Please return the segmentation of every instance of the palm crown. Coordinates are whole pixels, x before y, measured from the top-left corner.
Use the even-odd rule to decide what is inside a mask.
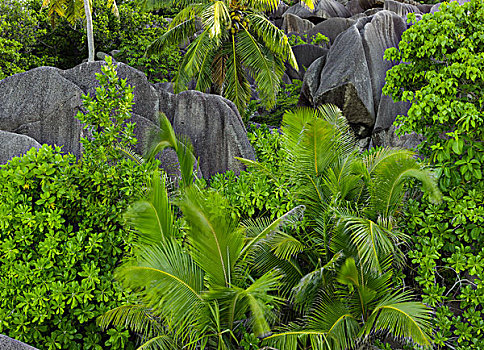
[[[153,53],[160,52],[164,45],[181,43],[197,35],[188,47],[175,80],[175,91],[183,90],[193,78],[196,82],[196,90],[215,92],[233,101],[241,112],[251,97],[250,77],[255,81],[261,99],[269,108],[275,104],[275,100],[284,71],[284,61],[296,68],[297,64],[292,50],[284,33],[271,23],[263,12],[274,10],[279,5],[277,0],[177,0],[140,0],[141,6],[146,10],[175,5],[184,7],[170,24],[168,32],[153,43],[149,51]],[[307,0],[308,6],[312,6],[311,0]]]
[[[259,252],[255,259],[260,273],[278,267],[286,275],[284,291],[304,317],[300,322],[282,328],[281,332],[267,338],[267,344],[294,350],[310,341],[313,349],[349,349],[375,333],[391,333],[397,337],[411,338],[418,345],[431,346],[428,321],[429,311],[423,304],[413,301],[407,292],[390,293],[390,279],[392,267],[403,261],[402,247],[408,238],[399,231],[396,222],[405,191],[404,186],[408,179],[417,179],[433,201],[439,201],[441,195],[431,173],[417,161],[413,152],[399,149],[378,149],[362,155],[344,117],[336,107],[328,105],[316,109],[302,109],[285,113],[283,121],[283,147],[288,156],[285,168],[301,203],[306,206],[306,231],[281,240],[269,237],[259,243]],[[243,160],[243,162],[265,172],[269,171],[255,161]]]

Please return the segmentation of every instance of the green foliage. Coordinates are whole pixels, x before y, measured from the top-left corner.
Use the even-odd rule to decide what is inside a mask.
[[[133,2],[124,2],[119,5],[119,19],[114,16],[108,8],[99,6],[94,8],[93,20],[94,20],[93,26],[95,42],[97,47],[97,51],[102,51],[108,53],[113,50],[119,50],[119,53],[115,56],[116,60],[123,62],[133,67],[138,69],[147,75],[148,80],[155,82],[162,82],[171,81],[177,71],[181,58],[180,50],[175,46],[165,46],[157,56],[146,56],[145,53],[151,43],[166,32],[167,21],[162,16],[147,12],[142,12],[138,10]],[[82,45],[87,45],[85,36],[82,37]]]
[[[240,112],[243,112],[251,97],[250,76],[255,82],[260,99],[269,108],[274,106],[276,97],[285,68],[285,62],[296,68],[297,63],[287,38],[284,33],[267,19],[265,12],[277,9],[278,2],[273,0],[246,0],[234,2],[224,0],[214,2],[210,1],[144,0],[139,2],[144,10],[150,10],[177,5],[185,6],[170,24],[168,32],[155,41],[150,48],[150,52],[159,53],[166,45],[190,42],[174,82],[176,92],[186,89],[189,82],[195,80],[197,90],[214,92],[223,96],[234,102]],[[202,31],[195,36],[200,26]],[[306,0],[311,6],[313,0]]]
[[[137,292],[138,304],[125,306],[109,311],[99,319],[101,326],[106,327],[112,324],[130,328],[143,336],[145,342],[143,346],[150,349],[156,342],[162,349],[178,349],[184,347],[191,349],[237,349],[238,339],[244,339],[246,348],[251,349],[251,340],[242,324],[246,325],[256,336],[263,336],[269,333],[280,299],[275,295],[281,276],[277,271],[271,271],[261,276],[250,276],[247,266],[248,257],[260,241],[271,235],[277,235],[278,229],[292,219],[297,209],[272,222],[241,227],[224,209],[227,205],[224,198],[215,191],[200,191],[195,185],[184,187],[181,197],[175,203],[180,208],[187,225],[184,238],[181,242],[175,238],[181,235],[174,226],[173,206],[169,200],[165,182],[155,173],[151,197],[137,203],[128,210],[128,218],[137,230],[136,247],[133,258],[116,270],[117,277],[127,287]],[[149,206],[155,210],[146,210]],[[160,338],[165,343],[159,344]]]
[[[0,3],[0,80],[10,75],[22,72],[35,67],[43,65],[53,65],[57,60],[53,57],[49,57],[36,47],[39,42],[47,33],[47,28],[42,24],[45,20],[43,14],[39,14],[35,8],[33,1],[20,2],[15,0],[5,0]]]
[[[286,157],[285,151],[281,148],[282,136],[276,129],[271,130],[265,126],[256,127],[252,125],[248,134],[249,140],[254,148],[259,162],[269,170],[265,173],[250,171],[243,172],[236,177],[232,171],[221,174],[217,174],[211,178],[210,187],[222,193],[227,200],[232,217],[244,219],[265,216],[273,218],[281,215],[295,206],[295,200],[282,166]],[[274,177],[270,174],[280,174]]]
[[[289,38],[289,44],[292,46],[307,44],[309,39],[308,38],[308,34],[303,34],[302,37],[298,35],[291,35]],[[321,45],[325,44],[329,42],[329,39],[321,33],[316,33],[315,35],[311,35],[309,43],[313,45]],[[301,39],[304,38],[305,40]]]
[[[70,25],[66,20],[59,20],[53,29],[45,11],[41,11],[41,2],[36,0],[19,1],[15,0],[8,0],[0,2],[0,79],[10,75],[44,65],[67,69],[81,63],[86,56],[87,49],[86,32],[80,22],[75,25]],[[150,81],[157,82],[170,81],[178,68],[178,63],[181,57],[177,47],[165,47],[158,57],[145,57],[145,52],[149,44],[164,33],[166,24],[162,16],[151,13],[140,13],[130,0],[119,5],[119,18],[116,17],[103,1],[94,1],[93,15],[94,35],[96,50],[108,53],[113,50],[119,50],[116,59],[136,68],[144,72]]]
[[[439,184],[444,196],[442,205],[434,205],[425,201],[411,201],[401,227],[414,238],[417,247],[409,254],[416,268],[416,273],[410,275],[421,288],[424,302],[436,308],[435,326],[437,330],[436,341],[439,346],[460,349],[481,349],[484,340],[482,307],[484,298],[484,277],[482,259],[484,248],[484,182],[482,178],[484,159],[484,115],[483,111],[484,97],[484,7],[482,1],[472,0],[460,6],[455,2],[441,5],[440,11],[431,16],[427,15],[403,34],[399,48],[388,50],[386,57],[393,60],[403,60],[404,64],[396,66],[388,72],[385,90],[396,100],[406,100],[414,102],[408,116],[397,119],[403,132],[415,131],[425,136],[427,141],[420,147],[420,152],[430,158],[440,175]]]
[[[306,206],[305,218],[306,223],[304,232],[293,231],[276,239],[269,238],[259,245],[259,251],[254,255],[255,269],[262,273],[278,268],[285,273],[285,283],[281,290],[303,317],[299,322],[282,327],[280,333],[267,338],[267,344],[292,349],[311,344],[317,348],[344,349],[359,342],[370,342],[381,334],[390,333],[397,337],[411,338],[416,345],[428,346],[432,343],[427,320],[430,311],[420,303],[412,301],[406,292],[398,291],[392,294],[389,280],[393,266],[401,266],[403,255],[400,247],[409,239],[394,226],[401,207],[407,179],[416,177],[433,200],[439,201],[440,195],[429,171],[423,168],[409,151],[384,149],[360,155],[346,121],[336,107],[324,106],[317,110],[301,109],[284,115],[282,147],[286,156],[281,170],[295,193],[297,202]],[[271,171],[263,165],[244,159],[244,163],[254,166],[260,176]],[[349,284],[347,275],[356,276]],[[342,283],[348,287],[342,288],[337,285]],[[379,307],[388,308],[388,313]],[[327,298],[321,301],[321,295]]]
[[[104,67],[98,101],[85,98],[87,111],[82,120],[91,123],[94,138],[84,139],[85,152],[79,161],[71,155],[62,155],[60,149],[44,145],[40,150],[32,149],[24,156],[15,158],[0,167],[0,285],[0,332],[43,349],[134,349],[133,337],[126,331],[114,328],[107,334],[101,334],[95,323],[96,317],[130,298],[113,280],[113,271],[125,254],[131,251],[133,237],[125,226],[121,215],[130,203],[143,195],[154,165],[148,162],[140,165],[130,160],[116,157],[114,140],[121,145],[133,142],[131,130],[119,127],[128,114],[132,103],[129,88],[115,77],[113,66]],[[114,101],[99,100],[115,97]],[[109,114],[109,109],[119,112]],[[108,119],[114,123],[109,126]]]
[[[294,80],[291,84],[281,83],[281,87],[277,94],[275,107],[269,110],[265,109],[262,103],[257,100],[251,100],[244,114],[244,120],[247,121],[275,126],[280,126],[284,112],[292,110],[296,107],[299,100],[302,85],[302,81],[298,80]]]

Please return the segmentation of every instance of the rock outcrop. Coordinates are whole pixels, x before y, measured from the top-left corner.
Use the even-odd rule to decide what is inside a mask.
[[[4,164],[13,157],[21,155],[25,153],[32,148],[37,148],[38,150],[41,146],[37,141],[32,138],[28,136],[9,132],[0,130],[0,138],[1,142],[0,153],[0,164]]]
[[[356,21],[342,18],[333,18],[335,28],[339,27],[343,29],[335,38],[325,59],[316,60],[308,69],[305,75],[299,105],[317,106],[326,103],[331,103],[339,106],[359,138],[368,138],[373,131],[388,130],[397,115],[406,113],[409,108],[408,104],[396,103],[386,96],[382,96],[382,89],[385,82],[386,72],[396,63],[383,60],[385,50],[390,47],[397,47],[402,35],[407,27],[402,17],[393,12],[379,8],[371,8],[378,10],[374,15],[360,18]],[[323,28],[325,21],[312,28],[313,32],[318,27]],[[373,2],[360,3],[369,7]],[[343,28],[349,24],[348,29]]]
[[[4,148],[0,156],[0,160],[23,153],[27,146],[36,147],[40,144],[63,145],[63,151],[80,156],[82,151],[79,141],[85,131],[80,123],[75,117],[78,112],[83,110],[81,95],[88,93],[93,97],[99,84],[94,74],[100,73],[103,62],[84,63],[69,70],[62,70],[50,67],[42,67],[6,78],[0,82],[0,130],[4,131],[0,136],[0,142]],[[116,68],[120,79],[126,79],[128,84],[134,87],[134,100],[132,121],[136,122],[135,134],[139,141],[136,149],[140,154],[145,150],[147,137],[150,130],[158,127],[159,112],[165,113],[173,124],[175,131],[185,135],[191,139],[204,176],[210,176],[216,173],[232,170],[238,173],[243,167],[234,157],[242,157],[255,160],[254,151],[248,141],[244,125],[236,108],[231,102],[219,96],[190,91],[177,95],[169,93],[161,86],[149,83],[145,75],[139,71],[122,63],[118,63]]]
[[[0,349],[3,350],[37,350],[37,349],[24,343],[0,334]]]

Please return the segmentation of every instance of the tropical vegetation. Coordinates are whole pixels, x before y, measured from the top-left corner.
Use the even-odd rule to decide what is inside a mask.
[[[297,69],[297,63],[285,33],[268,20],[264,13],[274,11],[278,5],[278,1],[268,0],[257,0],[229,1],[225,0],[213,1],[144,0],[140,2],[143,9],[150,10],[178,5],[183,7],[170,24],[166,33],[151,44],[149,52],[158,53],[168,44],[181,44],[191,40],[174,81],[175,92],[185,89],[192,79],[195,83],[195,89],[219,94],[234,102],[241,113],[251,98],[251,86],[249,78],[256,83],[259,98],[268,108],[273,107],[285,67],[285,62]],[[194,36],[200,25],[202,32]],[[307,4],[312,7],[312,1],[307,0]]]
[[[279,5],[273,0],[210,1],[160,0],[127,1],[5,0],[0,3],[0,79],[46,64],[68,70],[96,52],[107,54],[95,96],[83,96],[83,110],[76,116],[86,129],[81,141],[84,154],[78,159],[59,148],[44,145],[0,166],[0,332],[41,349],[347,350],[434,349],[484,349],[484,185],[483,178],[484,148],[484,3],[480,0],[444,3],[436,13],[418,17],[408,14],[410,24],[398,47],[387,50],[384,58],[396,64],[388,71],[383,92],[397,101],[412,102],[408,115],[396,117],[397,133],[421,133],[423,140],[415,151],[377,147],[361,150],[343,114],[331,104],[314,109],[296,107],[303,82],[281,83],[286,66],[296,64],[290,46],[304,43],[297,35],[290,40],[265,17]],[[177,134],[164,114],[144,156],[136,153],[135,125],[131,121],[134,89],[116,75],[116,60],[142,70],[152,83],[172,82],[177,92],[189,87],[225,96],[235,103],[245,123],[258,160],[239,159],[248,169],[236,175],[230,171],[203,180],[197,172],[197,157],[189,139]],[[159,153],[170,147],[178,158],[180,177],[168,177],[160,168]],[[312,38],[314,44],[325,44],[323,35]],[[92,26],[83,22],[92,15]]]

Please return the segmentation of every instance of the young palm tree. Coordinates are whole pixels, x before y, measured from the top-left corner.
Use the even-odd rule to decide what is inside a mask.
[[[391,292],[391,273],[379,274],[364,272],[356,264],[354,259],[348,258],[341,267],[337,277],[337,282],[332,287],[321,292],[308,317],[301,324],[295,323],[291,324],[280,332],[266,338],[265,343],[286,350],[297,350],[300,346],[310,342],[312,350],[337,350],[354,349],[358,346],[369,344],[374,336],[389,333],[398,338],[410,338],[416,344],[426,348],[431,348],[432,342],[429,333],[431,327],[429,310],[421,303],[412,301],[412,297],[408,292],[400,291]]]
[[[48,16],[50,17],[52,25],[55,25],[56,19],[58,17],[66,18],[69,23],[73,25],[80,19],[85,18],[86,20],[86,27],[88,46],[88,62],[94,62],[94,43],[92,19],[92,0],[43,0],[42,8],[48,8]],[[115,0],[107,0],[108,7],[112,7],[113,12],[117,17],[119,14]]]
[[[183,90],[193,78],[196,82],[196,89],[202,91],[211,91],[232,100],[242,113],[251,96],[251,89],[248,78],[252,77],[257,84],[259,95],[268,107],[273,107],[285,68],[284,61],[296,68],[297,64],[292,50],[284,33],[272,24],[263,12],[276,10],[279,0],[216,0],[140,0],[139,2],[143,9],[150,10],[166,7],[179,6],[183,8],[170,24],[168,32],[151,45],[149,52],[157,54],[166,45],[182,43],[193,39],[187,50],[175,79],[175,91]],[[305,0],[308,6],[312,7],[312,0]]]
[[[431,173],[416,160],[414,153],[406,150],[382,149],[361,155],[345,119],[337,108],[327,105],[316,110],[302,109],[286,113],[283,120],[283,146],[288,156],[285,171],[290,174],[301,203],[306,206],[307,229],[303,234],[282,240],[271,238],[259,242],[259,261],[264,261],[256,266],[262,273],[276,267],[284,271],[287,276],[292,276],[285,289],[296,307],[304,314],[317,319],[313,310],[321,294],[329,293],[328,298],[346,305],[353,296],[362,296],[367,288],[366,281],[382,278],[396,265],[403,263],[402,247],[408,238],[397,230],[396,219],[403,200],[405,181],[411,178],[419,180],[430,197],[436,201],[440,200],[440,194]],[[354,259],[359,272],[361,286],[365,286],[360,294],[349,293],[343,298],[337,293],[338,273],[347,259]],[[423,338],[418,334],[427,332],[425,322],[419,323],[422,327],[417,330],[407,327],[405,320],[393,323],[396,328],[386,330],[394,335],[412,338],[418,344],[427,346],[428,338]],[[320,328],[309,341],[322,341],[331,343],[328,337],[332,328]],[[336,349],[345,349],[367,334],[358,331],[351,336],[346,344],[342,343]],[[410,319],[420,318],[425,309],[421,304],[411,304],[416,315],[409,314]],[[386,288],[387,296],[383,290],[378,291],[379,298],[371,298],[372,302],[389,298],[392,294]],[[243,160],[246,164],[250,164],[263,171],[268,171],[255,162]],[[304,331],[294,334],[303,336],[313,334],[307,326]],[[409,295],[398,299],[402,302],[408,302]]]
[[[154,174],[150,198],[136,203],[127,210],[126,218],[136,230],[137,241],[133,257],[116,271],[116,278],[137,294],[138,304],[123,306],[108,312],[99,320],[102,327],[107,327],[112,324],[127,327],[142,336],[143,343],[138,349],[176,349],[187,348],[232,349],[238,330],[242,327],[252,330],[257,336],[264,336],[270,333],[270,326],[275,319],[274,312],[282,301],[275,295],[282,275],[275,269],[252,279],[247,265],[248,257],[260,241],[271,235],[277,236],[277,228],[298,217],[303,208],[298,207],[271,223],[258,221],[246,227],[239,226],[226,211],[227,203],[217,192],[202,192],[193,183],[193,168],[194,158],[188,141],[181,143],[175,135],[171,126],[166,118],[162,118],[156,140],[148,156],[152,156],[165,147],[174,148],[179,158],[183,184],[181,198],[175,202],[181,210],[185,224],[183,231],[177,223],[165,181],[159,174]]]

